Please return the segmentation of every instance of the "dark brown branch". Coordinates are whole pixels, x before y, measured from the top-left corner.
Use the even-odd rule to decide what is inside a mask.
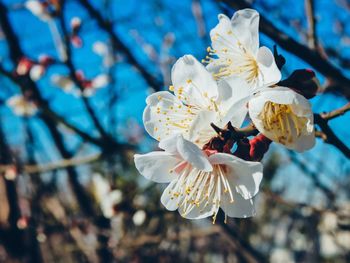
[[[346,97],[350,99],[350,79],[344,76],[340,70],[329,62],[329,61],[321,56],[317,51],[310,48],[300,43],[280,30],[268,20],[260,13],[260,29],[262,33],[263,33],[278,43],[279,46],[297,56],[309,64],[313,67],[318,71],[330,79],[334,80],[338,85],[338,91]],[[251,4],[244,0],[219,0],[225,3],[232,7],[237,9],[248,8],[252,8]]]
[[[7,7],[0,0],[0,24],[8,43],[10,55],[13,64],[16,65],[17,61],[24,56],[19,40],[10,23],[9,23]],[[89,196],[81,185],[78,179],[78,173],[73,167],[67,167],[68,178],[74,193],[82,210],[87,216],[94,216],[94,209],[91,200]],[[53,139],[53,141],[59,152],[64,159],[69,159],[73,157],[72,153],[66,148],[63,136],[58,129],[54,120],[48,114],[41,114],[40,116],[44,123],[47,127],[49,132]],[[47,105],[47,102],[42,97],[35,83],[31,80],[29,76],[20,77],[16,77],[21,84],[22,94],[30,90],[32,96],[39,105]]]
[[[314,114],[314,118],[315,124],[317,124],[320,128],[326,137],[326,139],[324,141],[329,144],[331,144],[337,148],[348,158],[350,158],[350,149],[338,138],[330,127],[329,128],[328,122],[327,120],[323,118],[320,114]]]
[[[18,226],[18,221],[22,218],[17,191],[16,180],[10,180],[3,176],[3,181],[5,185],[6,192],[9,209],[8,228],[3,228],[0,225],[0,241],[11,255],[21,261],[26,258],[28,262],[42,262],[42,260],[36,236],[36,231],[31,226],[21,230]],[[0,163],[10,165],[14,162],[11,150],[8,145],[6,139],[2,126],[0,124]],[[0,177],[4,174],[0,173]]]
[[[145,67],[140,64],[135,57],[131,52],[127,46],[123,43],[113,29],[113,25],[108,21],[106,21],[98,10],[94,8],[88,0],[79,0],[82,6],[87,10],[91,17],[97,21],[98,25],[110,35],[113,44],[117,50],[125,55],[130,64],[137,68],[140,73],[147,83],[153,88],[157,91],[161,90],[162,83],[159,81],[146,70]]]

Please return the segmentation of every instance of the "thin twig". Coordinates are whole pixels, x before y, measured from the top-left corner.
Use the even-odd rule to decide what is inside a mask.
[[[23,170],[24,173],[28,174],[32,174],[50,172],[71,167],[79,166],[80,165],[95,162],[101,159],[101,154],[95,154],[93,155],[82,157],[77,157],[69,159],[65,159],[58,161],[42,165],[24,165],[23,167],[19,167]],[[13,165],[0,165],[0,173],[5,172],[9,169],[13,168]]]
[[[134,55],[124,43],[120,40],[119,36],[115,33],[113,29],[113,25],[108,21],[104,19],[100,12],[95,8],[93,6],[88,0],[79,0],[80,4],[84,7],[92,18],[96,20],[100,28],[107,32],[110,36],[113,44],[119,52],[123,53],[127,59],[130,64],[137,68],[140,73],[149,85],[157,91],[161,90],[162,82],[159,81],[145,69],[145,67],[140,64]]]
[[[331,144],[340,150],[346,157],[350,158],[350,150],[335,134],[328,124],[328,121],[335,118],[341,116],[350,110],[350,103],[348,103],[341,108],[325,113],[317,114],[316,112],[314,115],[314,123],[320,127],[321,131],[316,131],[315,136],[323,139],[326,143]],[[239,129],[238,128],[230,127],[230,123],[228,124],[228,128],[222,129],[216,126],[215,124],[211,123],[211,125],[216,132],[223,138],[232,138],[236,140],[241,138],[246,137],[252,136],[258,134],[259,132],[252,123],[247,126]]]
[[[331,111],[327,113],[321,113],[320,115],[324,120],[328,121],[335,118],[340,116],[343,115],[350,110],[350,102],[349,102],[342,107],[338,109]]]
[[[308,40],[308,44],[311,49],[317,49],[318,45],[318,42],[316,34],[316,21],[314,11],[315,13],[315,5],[314,0],[305,0],[305,8],[308,25],[308,36],[307,34]]]

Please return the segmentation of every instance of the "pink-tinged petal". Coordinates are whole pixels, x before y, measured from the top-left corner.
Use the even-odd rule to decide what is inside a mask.
[[[207,157],[200,148],[191,142],[187,140],[186,140],[181,136],[180,136],[178,141],[177,142],[177,146],[178,152],[183,159],[184,160],[191,164],[196,168],[200,170],[209,172],[213,169]]]

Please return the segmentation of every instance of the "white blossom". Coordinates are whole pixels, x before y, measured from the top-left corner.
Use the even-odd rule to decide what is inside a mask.
[[[140,210],[136,211],[132,218],[133,221],[136,226],[139,226],[143,224],[146,218],[146,216],[147,216],[145,211],[143,210]]]
[[[273,88],[265,88],[256,93],[249,101],[249,115],[253,123],[258,130],[267,137],[272,140],[283,145],[288,148],[301,152],[309,149],[313,147],[315,143],[313,113],[309,101],[301,95],[288,88],[282,87],[277,87]]]
[[[198,219],[213,216],[214,223],[220,206],[227,216],[242,218],[253,216],[255,211],[252,199],[258,192],[260,183],[262,179],[262,163],[245,161],[237,157],[230,154],[213,152],[210,154],[199,149],[196,145],[185,139],[178,134],[161,141],[158,146],[164,150],[141,155],[136,154],[134,158],[136,167],[141,174],[148,179],[160,183],[169,183],[162,195],[161,202],[168,210],[173,211],[177,209],[183,217],[191,219]]]
[[[39,64],[37,64],[32,66],[29,72],[30,77],[33,81],[37,81],[42,78],[45,73],[45,67]]]
[[[192,55],[186,55],[178,60],[173,67],[171,76],[173,85],[169,89],[175,94],[165,91],[157,92],[147,97],[146,101],[147,105],[144,111],[143,118],[144,125],[146,130],[151,136],[159,141],[175,133],[181,133],[184,137],[201,146],[207,142],[211,137],[215,136],[215,132],[210,126],[211,122],[223,127],[228,121],[232,121],[233,125],[240,126],[243,120],[235,116],[234,111],[229,111],[233,113],[228,115],[228,111],[236,100],[233,96],[231,87],[223,81],[217,83],[209,72]]]
[[[232,77],[239,77],[245,79],[250,85],[250,89],[246,90],[249,94],[256,88],[263,86],[269,86],[278,82],[281,78],[281,74],[276,64],[272,52],[266,47],[259,47],[259,15],[257,11],[250,9],[244,9],[236,12],[233,16],[231,20],[226,16],[222,14],[219,15],[219,22],[217,26],[211,30],[210,34],[212,42],[212,48],[208,48],[209,54],[206,61],[208,64],[208,69],[211,70],[216,78],[224,78],[229,82]]]
[[[46,22],[47,21],[52,19],[52,18],[47,9],[44,3],[39,2],[41,1],[33,0],[27,0],[24,5],[32,14],[36,16],[40,19]]]
[[[37,111],[37,107],[33,102],[29,101],[26,99],[21,95],[14,95],[6,101],[6,103],[16,115],[21,116],[30,116],[34,115]]]
[[[55,74],[51,76],[51,82],[56,86],[60,87],[63,91],[68,92],[72,91],[74,87],[75,86],[73,81],[70,77],[57,74]]]

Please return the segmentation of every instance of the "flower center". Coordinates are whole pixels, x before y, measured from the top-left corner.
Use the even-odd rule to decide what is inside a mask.
[[[274,102],[266,102],[262,111],[259,116],[263,123],[264,129],[272,133],[275,140],[282,144],[292,143],[294,139],[300,137],[306,130],[307,118],[297,116],[293,111],[290,105],[273,103]]]
[[[172,200],[176,200],[180,213],[185,216],[194,209],[199,209],[199,214],[210,211],[213,211],[213,223],[215,223],[218,210],[222,201],[223,195],[227,194],[231,204],[234,202],[233,195],[233,190],[230,185],[226,176],[227,171],[227,167],[223,165],[213,165],[213,172],[206,172],[193,168],[189,163],[184,167],[182,162],[170,171],[178,170],[178,167],[183,167],[182,171],[179,175],[179,179],[173,184],[168,193],[171,197]]]
[[[256,59],[251,52],[244,47],[236,37],[236,43],[232,43],[227,40],[218,33],[212,38],[212,41],[220,42],[222,47],[218,50],[215,50],[210,47],[209,46],[207,50],[208,54],[202,62],[207,64],[211,63],[215,66],[219,66],[220,68],[217,73],[213,74],[214,78],[218,79],[222,77],[228,77],[232,75],[238,75],[246,80],[249,84],[254,84],[258,81],[259,71],[259,67]]]

